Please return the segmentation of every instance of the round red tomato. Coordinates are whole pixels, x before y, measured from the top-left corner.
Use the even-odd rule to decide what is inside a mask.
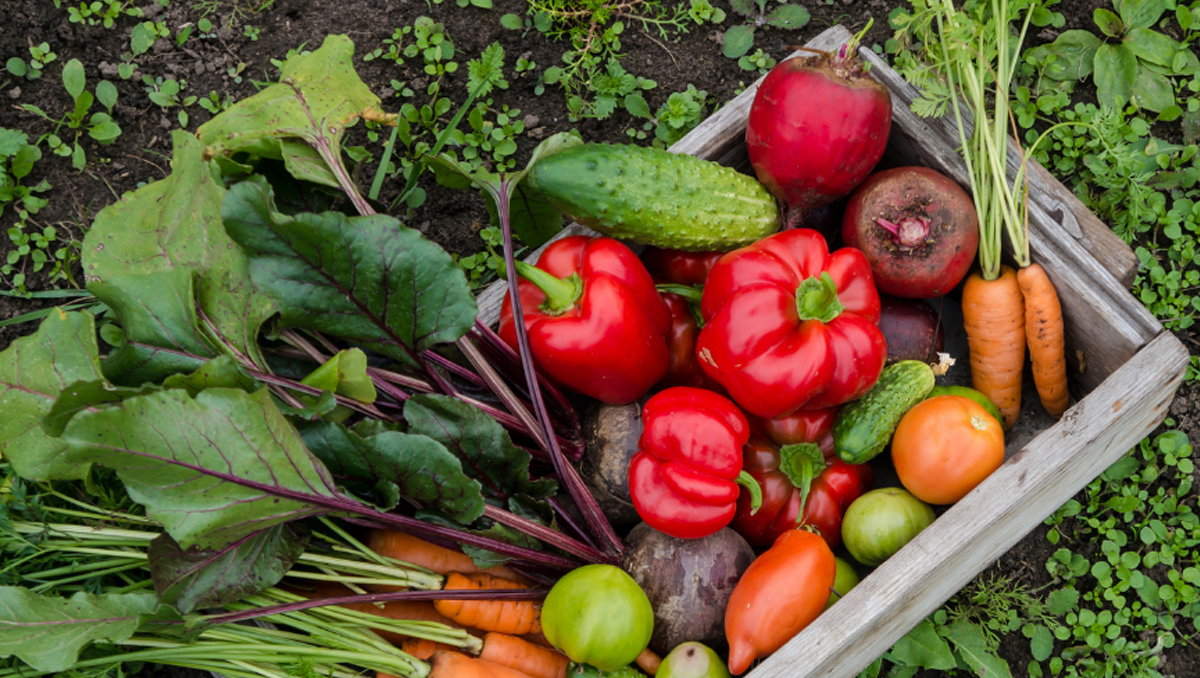
[[[1002,427],[982,406],[968,398],[955,395],[933,397],[917,404],[903,416],[892,439],[892,457],[900,482],[918,499],[931,504],[951,504],[961,499],[1004,462],[1004,440]]]

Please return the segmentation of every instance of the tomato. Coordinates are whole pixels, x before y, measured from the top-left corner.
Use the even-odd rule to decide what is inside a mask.
[[[892,459],[901,483],[916,497],[928,503],[942,505],[955,503],[962,498],[1003,463],[1005,446],[1002,427],[981,405],[969,398],[956,395],[944,395],[925,400],[908,411],[899,423],[892,440]]]
[[[835,579],[836,565],[832,550],[820,536],[802,529],[792,529],[782,535],[773,546],[752,562],[737,584],[726,607],[725,620],[726,637],[729,643],[729,669],[734,674],[744,673],[756,659],[776,651],[815,619],[823,611]]]
[[[933,509],[902,488],[888,487],[867,492],[852,503],[844,516],[842,528],[843,542],[850,553],[858,562],[868,566],[877,566],[899,550],[935,519]]]
[[[851,563],[844,559],[838,557],[835,558],[836,566],[836,571],[835,578],[826,607],[826,610],[831,606],[860,582],[859,576]]]
[[[575,662],[590,664],[604,671],[612,671],[630,664],[648,646],[653,630],[654,613],[648,598],[639,585],[625,572],[611,565],[594,564],[578,568],[563,576],[551,589],[544,602],[541,613],[541,621],[546,639]]]
[[[717,653],[710,648],[698,642],[685,642],[673,648],[663,660],[654,676],[658,678],[730,678],[730,674]]]

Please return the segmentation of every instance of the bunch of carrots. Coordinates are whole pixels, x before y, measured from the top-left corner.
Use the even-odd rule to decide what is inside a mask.
[[[1004,429],[1013,427],[1020,410],[1026,347],[1030,356],[1036,388],[1044,409],[1057,420],[1067,408],[1069,399],[1065,366],[1063,317],[1057,293],[1044,268],[1031,262],[1025,201],[1027,193],[1024,157],[1011,184],[1007,173],[1010,115],[1007,94],[1032,12],[1027,12],[1015,48],[1009,49],[1009,8],[1006,0],[992,0],[989,17],[969,15],[967,10],[957,10],[951,0],[934,2],[938,29],[935,35],[922,36],[929,57],[949,81],[951,92],[961,92],[975,125],[968,130],[967,114],[955,93],[950,96],[979,219],[979,269],[968,276],[962,295],[962,311],[968,340],[973,387],[988,396],[1002,412]],[[1001,264],[1002,234],[1006,234],[1018,271]],[[987,83],[994,83],[994,96],[988,96]]]
[[[410,655],[430,663],[430,678],[566,678],[569,662],[566,656],[552,647],[541,633],[540,608],[534,600],[495,600],[482,598],[477,600],[455,599],[350,603],[344,607],[392,619],[437,623],[482,635],[482,647],[477,657],[463,652],[463,648],[429,640],[378,630],[379,635]],[[480,570],[467,555],[398,531],[377,530],[372,532],[368,544],[371,550],[383,557],[401,561],[445,575],[444,591],[491,591],[529,588],[534,584],[520,574],[502,566]],[[340,584],[321,584],[308,594],[316,599],[350,594],[352,590]],[[658,658],[648,651],[639,660],[639,664],[649,668],[657,664]],[[396,587],[372,586],[377,591],[397,590]],[[381,672],[376,678],[397,678]]]

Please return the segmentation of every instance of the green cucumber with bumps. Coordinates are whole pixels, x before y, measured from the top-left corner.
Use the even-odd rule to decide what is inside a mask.
[[[899,361],[884,369],[876,383],[867,394],[843,407],[836,417],[833,431],[834,447],[839,458],[850,464],[859,464],[869,461],[885,449],[903,415],[915,405],[925,399],[936,383],[934,372],[928,364],[914,360]]]
[[[607,236],[658,247],[694,251],[724,251],[747,245],[778,231],[780,224],[779,210],[773,196],[756,179],[715,163],[691,156],[638,146],[589,143],[569,148],[539,160],[525,181],[569,217]]]

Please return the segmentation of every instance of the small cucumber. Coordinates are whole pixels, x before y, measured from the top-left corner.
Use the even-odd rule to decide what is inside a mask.
[[[935,386],[926,397],[927,399],[943,395],[956,395],[965,397],[975,401],[979,404],[998,421],[1003,423],[1002,415],[997,406],[984,394],[972,388],[963,386]]]
[[[935,385],[935,376],[929,364],[914,360],[905,360],[887,367],[869,392],[858,400],[848,404],[839,412],[834,425],[834,448],[839,458],[850,464],[864,463],[875,457],[887,446],[901,418],[911,407],[925,399]]]
[[[692,156],[643,147],[589,143],[570,148],[541,159],[525,179],[566,215],[606,236],[664,248],[697,251],[725,251],[749,244],[777,231],[781,223],[775,198],[756,179],[715,163]]]

